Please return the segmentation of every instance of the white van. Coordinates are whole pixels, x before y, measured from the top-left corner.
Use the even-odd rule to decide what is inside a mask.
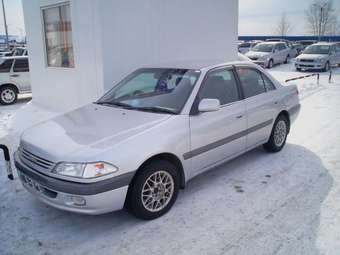
[[[21,93],[30,93],[31,91],[29,72],[29,65],[27,56],[14,56],[10,57],[4,57],[0,59],[0,104],[7,105],[15,103],[17,99],[17,95]]]

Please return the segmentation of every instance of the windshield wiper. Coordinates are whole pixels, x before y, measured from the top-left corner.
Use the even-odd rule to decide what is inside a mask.
[[[178,114],[177,111],[171,109],[158,106],[153,106],[151,107],[136,107],[135,109],[143,111],[147,111],[159,113],[177,114]]]
[[[107,102],[103,101],[105,102],[96,102],[96,104],[102,105],[117,106],[122,107],[128,109],[135,109],[135,107],[134,107],[129,104],[124,103],[120,102],[114,102],[116,101],[111,102]]]

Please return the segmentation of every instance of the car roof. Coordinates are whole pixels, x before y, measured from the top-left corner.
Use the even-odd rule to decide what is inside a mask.
[[[258,43],[260,44],[285,44],[285,42],[283,41],[267,41],[263,42]]]
[[[340,43],[335,42],[318,42],[312,45],[336,45]]]
[[[203,71],[207,69],[207,70],[218,67],[223,66],[244,64],[248,64],[250,66],[256,66],[255,64],[249,61],[228,61],[216,59],[217,60],[199,60],[181,61],[169,63],[164,63],[156,64],[145,66],[145,68],[173,68],[184,69],[199,70]]]

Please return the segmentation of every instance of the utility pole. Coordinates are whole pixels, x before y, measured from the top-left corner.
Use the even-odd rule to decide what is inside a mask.
[[[320,8],[320,12],[319,27],[319,33],[318,40],[320,43],[321,39],[321,33],[323,18],[323,11],[324,7],[322,5]]]
[[[4,22],[5,31],[6,37],[5,41],[7,49],[8,47],[9,49],[9,44],[8,29],[7,24],[5,11],[4,0],[2,0],[2,7]]]

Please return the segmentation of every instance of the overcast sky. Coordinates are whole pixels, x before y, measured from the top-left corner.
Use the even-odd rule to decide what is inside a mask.
[[[272,35],[275,30],[275,27],[283,13],[286,13],[287,18],[293,26],[289,35],[304,35],[308,34],[306,27],[305,14],[304,12],[313,1],[314,0],[239,0],[239,35]],[[333,0],[334,7],[339,14],[338,16],[340,20],[340,0]]]
[[[276,25],[282,14],[285,12],[289,21],[293,24],[290,34],[293,35],[304,35],[308,34],[306,31],[306,27],[304,11],[305,11],[313,0],[239,0],[239,35],[273,35]],[[24,22],[23,18],[21,0],[5,0],[5,5],[6,9],[9,34],[21,35],[24,30]],[[339,14],[339,20],[340,18],[340,0],[333,0],[334,6]],[[3,34],[4,30],[3,25],[2,12],[0,12],[0,33]]]

